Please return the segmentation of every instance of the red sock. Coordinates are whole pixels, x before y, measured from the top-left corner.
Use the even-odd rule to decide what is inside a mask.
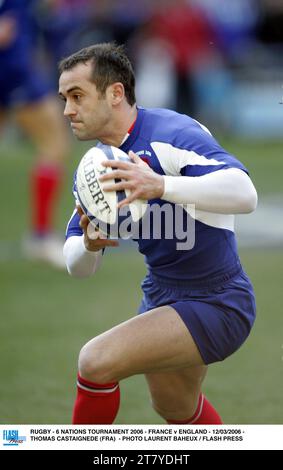
[[[114,421],[118,412],[120,401],[120,391],[118,383],[103,384],[103,385],[88,381],[78,375],[77,390],[77,397],[74,406],[72,424],[112,424]]]
[[[31,175],[31,187],[32,209],[32,228],[35,233],[42,235],[52,230],[54,210],[54,207],[58,191],[62,181],[62,169],[59,165],[53,164],[48,164],[40,163],[35,166]]]
[[[199,400],[196,412],[192,417],[187,420],[179,421],[181,420],[167,420],[168,424],[197,424],[201,425],[210,424],[223,424],[221,418],[217,412],[203,394],[200,394]]]

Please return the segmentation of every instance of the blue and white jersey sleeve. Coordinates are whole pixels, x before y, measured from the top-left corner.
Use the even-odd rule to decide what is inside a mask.
[[[66,234],[66,239],[67,239],[72,236],[79,236],[83,235],[83,232],[79,224],[80,220],[80,217],[76,209],[77,208],[75,208],[69,221],[67,225]],[[76,181],[76,172],[74,175],[73,186],[73,190],[72,190],[75,201],[75,206],[79,205],[77,194]]]
[[[205,126],[201,125],[197,121],[191,120],[191,125],[184,128],[175,134],[173,141],[169,143],[165,141],[154,141],[150,143],[165,174],[172,176],[188,176],[195,177],[200,176],[220,170],[232,168],[236,168],[248,173],[243,164],[233,156],[224,150],[216,141]]]

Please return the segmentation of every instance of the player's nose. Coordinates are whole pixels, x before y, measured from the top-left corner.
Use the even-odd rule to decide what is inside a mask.
[[[72,106],[70,102],[66,101],[64,111],[64,116],[67,117],[73,116],[75,113],[75,111]]]

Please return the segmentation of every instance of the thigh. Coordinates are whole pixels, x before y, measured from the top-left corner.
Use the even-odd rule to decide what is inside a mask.
[[[150,373],[145,375],[148,385],[151,397],[153,407],[159,414],[168,419],[186,420],[193,415],[197,406],[202,384],[207,372],[207,366],[194,366],[176,371],[166,372]]]
[[[50,95],[45,97],[38,101],[31,103],[19,108],[14,111],[15,117],[18,124],[26,133],[36,147],[41,156],[48,161],[53,161],[64,160],[66,154],[68,150],[68,143],[69,139],[65,123],[61,113],[60,106],[56,98]]]
[[[81,351],[81,362],[99,364],[101,369],[111,370],[114,379],[119,380],[135,374],[182,369],[191,366],[204,365],[202,358],[194,341],[183,321],[174,309],[169,306],[164,306],[152,310],[129,320],[117,326],[88,342]]]

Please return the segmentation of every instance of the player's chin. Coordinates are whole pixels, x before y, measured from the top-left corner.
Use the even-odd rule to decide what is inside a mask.
[[[88,140],[90,139],[88,135],[87,135],[81,130],[80,130],[77,128],[72,127],[72,132],[75,137],[79,140],[85,141],[83,140]]]

